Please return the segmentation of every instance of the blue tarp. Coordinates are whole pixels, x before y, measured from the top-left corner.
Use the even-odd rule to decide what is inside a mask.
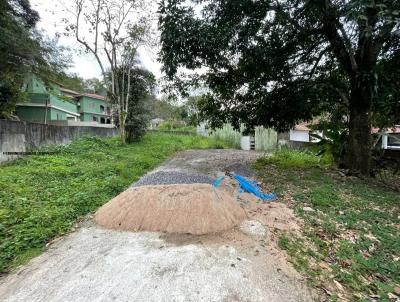
[[[218,187],[220,183],[221,183],[224,178],[224,176],[219,177],[214,183],[213,186],[214,188]]]
[[[233,175],[233,177],[239,182],[241,189],[245,191],[253,194],[259,198],[265,201],[271,201],[276,199],[276,195],[274,193],[268,194],[264,194],[259,187],[255,182],[251,182],[242,176],[237,174]]]

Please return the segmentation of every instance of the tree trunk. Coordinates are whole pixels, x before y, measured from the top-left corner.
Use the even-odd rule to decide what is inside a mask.
[[[126,143],[125,126],[125,123],[126,119],[121,115],[123,115],[122,110],[119,116],[120,130],[120,136],[121,142],[124,146]]]
[[[366,176],[370,176],[371,164],[371,146],[372,142],[371,131],[371,118],[370,118],[372,99],[372,95],[371,76],[366,74],[362,75],[358,74],[351,81],[350,115],[349,122],[349,136],[348,140],[346,164],[352,173],[359,174]]]

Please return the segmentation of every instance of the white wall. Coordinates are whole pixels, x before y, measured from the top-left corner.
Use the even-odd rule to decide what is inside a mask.
[[[310,140],[309,131],[294,130],[290,130],[290,131],[289,137],[290,141],[304,142],[310,142]]]
[[[108,128],[116,128],[116,126],[112,124],[102,124],[98,122],[86,122],[70,120],[61,120],[57,121],[50,121],[49,124],[61,126],[70,126],[89,127]]]
[[[242,136],[241,139],[241,149],[243,150],[250,151],[251,149],[251,137],[249,136]]]

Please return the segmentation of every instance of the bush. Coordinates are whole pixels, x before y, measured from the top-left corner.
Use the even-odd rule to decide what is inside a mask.
[[[147,121],[146,117],[141,119],[140,118],[133,120],[129,120],[129,123],[125,125],[126,135],[126,142],[129,143],[133,143],[138,141],[145,135],[147,128]]]
[[[301,151],[288,149],[282,149],[273,153],[273,155],[259,160],[261,164],[274,164],[282,168],[308,168],[324,166],[329,166],[332,162],[331,158],[327,157],[321,157],[305,151]]]
[[[188,131],[193,131],[193,133],[196,129],[196,127],[194,126],[187,125],[181,121],[180,121],[172,119],[165,121],[158,126],[157,129],[162,130],[169,130]]]

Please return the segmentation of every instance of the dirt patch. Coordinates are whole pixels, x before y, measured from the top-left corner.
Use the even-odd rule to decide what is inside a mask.
[[[181,184],[177,185],[161,185],[130,188],[122,193],[100,208],[95,215],[95,221],[102,226],[111,229],[129,231],[160,231],[170,233],[187,233],[197,235],[218,232],[230,229],[245,219],[246,215],[240,204],[236,202],[232,195],[223,190],[215,189],[209,184]]]
[[[290,209],[284,200],[279,199],[275,201],[264,201],[260,199],[253,194],[245,192],[239,192],[239,186],[236,181],[226,176],[219,188],[235,197],[237,201],[241,204],[243,208],[246,212],[249,219],[258,221],[266,227],[270,231],[287,231],[296,232],[300,230],[303,224],[301,220],[296,217],[292,209]]]
[[[300,230],[302,222],[298,219],[295,216],[292,209],[288,208],[288,206],[278,201],[265,203],[259,200],[260,201],[252,202],[243,205],[249,217],[253,220],[257,220],[266,226],[270,230],[288,231],[295,232]]]
[[[244,220],[240,225],[240,230],[244,233],[251,236],[265,236],[266,234],[266,229],[259,221],[255,220]]]

